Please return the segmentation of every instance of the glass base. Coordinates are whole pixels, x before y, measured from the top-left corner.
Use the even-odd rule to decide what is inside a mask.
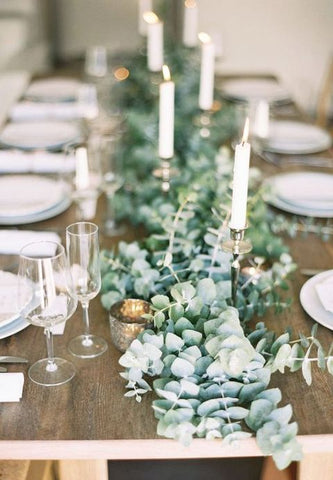
[[[120,224],[114,221],[114,220],[109,219],[104,222],[104,223],[102,227],[102,233],[106,236],[111,237],[123,235],[126,232],[127,228],[125,224]]]
[[[106,341],[102,338],[94,335],[81,335],[74,338],[69,342],[68,348],[71,354],[77,357],[82,358],[93,358],[101,355],[108,349],[108,345]]]
[[[44,386],[54,386],[61,385],[71,380],[75,375],[76,371],[74,365],[70,362],[64,359],[57,357],[56,356],[51,364],[48,359],[42,359],[33,364],[29,369],[28,374],[29,378],[35,383]]]

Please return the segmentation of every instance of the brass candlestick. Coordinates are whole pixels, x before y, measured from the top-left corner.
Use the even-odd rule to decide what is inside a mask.
[[[245,254],[251,251],[252,247],[249,241],[244,240],[244,235],[246,227],[242,229],[237,229],[230,227],[230,240],[225,241],[222,245],[223,250],[233,255],[233,260],[231,266],[231,293],[232,303],[235,308],[237,305],[237,291],[240,269],[239,257],[241,254]]]
[[[179,171],[175,168],[171,168],[171,160],[173,159],[167,159],[161,158],[161,162],[160,167],[156,168],[153,172],[153,175],[157,178],[161,179],[162,182],[161,185],[162,192],[167,193],[170,191],[170,181],[171,179],[179,174]]]

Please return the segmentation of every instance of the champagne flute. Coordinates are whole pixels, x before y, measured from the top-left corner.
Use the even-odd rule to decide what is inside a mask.
[[[71,295],[81,303],[83,312],[84,328],[84,333],[71,340],[69,344],[69,349],[72,354],[81,358],[91,358],[96,357],[104,353],[108,347],[107,343],[103,338],[90,334],[90,326],[88,310],[90,300],[97,296],[101,287],[101,278],[99,254],[98,227],[94,224],[89,222],[77,222],[66,227],[66,245],[72,281],[71,288],[72,286]]]
[[[18,306],[22,316],[30,323],[34,325],[44,327],[46,338],[48,358],[39,360],[30,367],[28,373],[30,379],[39,385],[52,386],[64,384],[73,378],[75,374],[75,369],[72,363],[64,359],[54,356],[53,347],[53,340],[51,327],[68,319],[74,312],[77,306],[77,302],[69,293],[69,288],[70,279],[64,247],[54,242],[43,241],[35,242],[26,245],[20,250],[18,281]]]

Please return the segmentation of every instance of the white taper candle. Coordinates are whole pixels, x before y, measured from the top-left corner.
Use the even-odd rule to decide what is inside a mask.
[[[198,42],[198,6],[196,0],[185,0],[184,4],[183,31],[183,44],[187,47],[195,47]]]
[[[159,103],[159,157],[165,159],[169,159],[173,157],[174,151],[174,100],[175,84],[171,80],[169,69],[166,65],[163,65],[163,74],[164,80],[160,85],[159,92],[160,96]]]
[[[162,70],[163,62],[163,22],[161,22],[156,14],[152,12],[147,12],[144,14],[144,18],[147,23],[147,53],[148,69],[152,72],[158,72]]]
[[[153,7],[152,6],[152,0],[138,0],[138,30],[140,35],[146,36],[147,34],[147,24],[145,20],[144,21],[144,16],[145,12],[150,11],[152,11]]]
[[[202,32],[199,34],[199,38],[202,44],[201,63],[200,83],[199,100],[199,105],[200,109],[205,110],[210,110],[213,104],[214,86],[215,60],[215,46],[210,37],[210,36]]]
[[[230,228],[243,230],[246,226],[247,201],[248,189],[249,168],[250,156],[250,152],[251,148],[249,143],[247,142],[249,130],[249,119],[247,118],[245,123],[242,141],[240,144],[236,145],[233,175],[233,184],[232,201],[231,218],[229,224]]]

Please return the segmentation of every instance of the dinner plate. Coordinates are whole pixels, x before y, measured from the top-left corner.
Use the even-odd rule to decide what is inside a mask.
[[[233,101],[246,102],[255,102],[261,100],[265,100],[269,103],[288,103],[292,101],[290,95],[286,89],[274,80],[266,79],[250,78],[248,79],[240,79],[228,80],[221,83],[220,91],[223,97]]]
[[[264,148],[265,150],[277,153],[288,154],[307,154],[316,153],[330,148],[332,141],[330,134],[324,130],[314,125],[293,121],[288,121],[278,120],[276,121],[271,121],[269,125],[269,135]]]
[[[61,148],[63,146],[67,143],[75,141],[80,137],[80,131],[78,125],[68,122],[52,121],[36,122],[27,122],[11,123],[7,124],[0,134],[0,143],[5,146],[8,147],[20,148],[25,150],[48,149],[52,150]]]
[[[300,301],[302,306],[308,315],[312,317],[316,321],[320,324],[332,330],[333,330],[333,313],[326,311],[319,299],[319,297],[316,291],[315,285],[321,282],[333,274],[333,270],[327,270],[329,271],[322,272],[306,281],[302,287],[300,293]]]
[[[274,176],[265,180],[264,185],[267,189],[265,196],[265,200],[272,205],[287,212],[299,215],[316,217],[321,218],[333,218],[333,175],[324,173],[314,172],[294,172],[292,173],[286,173]]]
[[[71,199],[66,195],[59,203],[48,209],[29,215],[18,216],[16,217],[0,216],[0,225],[20,225],[33,223],[43,221],[54,217],[62,213],[68,209],[71,204]]]
[[[38,175],[9,175],[0,176],[0,217],[18,217],[34,215],[49,209],[60,203],[64,197],[64,188],[62,183],[52,179]]]
[[[26,328],[30,325],[26,320],[21,317],[19,317],[14,321],[13,321],[5,326],[0,328],[0,339],[3,339],[15,334],[21,331]]]
[[[78,96],[78,92],[81,84],[78,80],[67,78],[57,77],[59,78],[46,79],[35,81],[28,87],[24,95],[26,99],[42,102],[62,102],[75,101]]]
[[[0,271],[0,329],[11,323],[19,317],[19,313],[17,308],[17,304],[16,300],[18,292],[18,276],[10,272]],[[23,303],[27,304],[31,298],[31,289],[26,289],[26,301]]]

